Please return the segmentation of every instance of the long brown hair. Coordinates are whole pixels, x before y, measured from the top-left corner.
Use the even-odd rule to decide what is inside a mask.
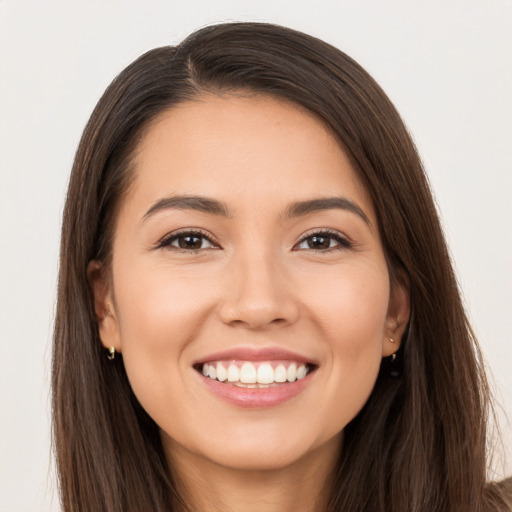
[[[153,49],[136,60],[112,82],[97,105],[85,129],[75,158],[64,212],[53,360],[53,412],[55,445],[63,511],[112,512],[173,511],[173,506],[185,509],[163,454],[158,428],[138,402],[130,388],[121,357],[109,363],[100,341],[87,274],[88,263],[95,258],[109,265],[112,238],[117,211],[133,175],[132,155],[144,130],[157,114],[204,92],[252,91],[286,99],[311,111],[328,126],[351,160],[354,168],[371,195],[378,218],[382,242],[392,272],[408,280],[412,313],[407,334],[392,369],[385,359],[373,392],[360,414],[345,428],[343,449],[334,478],[328,511],[333,512],[384,511],[475,512],[506,507],[499,487],[486,487],[486,439],[489,393],[478,347],[465,314],[433,199],[417,151],[398,113],[379,86],[355,61],[337,49],[311,36],[275,25],[252,23],[235,23],[204,27],[177,46]]]

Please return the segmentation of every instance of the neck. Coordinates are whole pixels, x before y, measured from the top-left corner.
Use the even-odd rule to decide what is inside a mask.
[[[339,439],[335,439],[287,467],[272,469],[242,469],[225,467],[174,446],[171,465],[174,478],[178,484],[179,492],[187,506],[186,512],[238,512],[242,510],[246,512],[313,512],[326,511],[330,488],[330,483],[338,457],[340,445]]]

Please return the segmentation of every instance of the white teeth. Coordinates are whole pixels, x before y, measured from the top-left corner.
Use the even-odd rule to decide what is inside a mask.
[[[256,388],[264,389],[277,386],[277,384],[276,383],[268,384],[245,384],[241,382],[236,382],[232,384],[237,387],[244,388],[249,388],[253,389]]]
[[[257,374],[257,382],[260,384],[269,384],[274,382],[274,371],[271,365],[267,363],[263,363],[258,367]]]
[[[240,387],[251,388],[265,388],[279,383],[292,382],[302,379],[308,374],[308,367],[304,364],[297,366],[297,363],[293,362],[286,368],[285,364],[280,363],[274,369],[269,361],[260,363],[256,367],[252,362],[245,361],[240,368],[235,362],[226,366],[220,362],[213,364],[204,363],[202,369],[202,374],[206,377],[223,382],[227,381]]]
[[[215,366],[211,365],[209,365],[208,368],[208,376],[213,379],[216,379],[217,377],[216,370]]]
[[[274,380],[279,383],[283,383],[287,381],[287,371],[284,365],[280,364],[275,368],[274,372],[275,374]]]
[[[222,382],[226,381],[227,377],[227,372],[223,365],[221,363],[217,363],[216,367],[217,379],[218,380],[221,382]]]
[[[245,362],[242,366],[240,370],[240,380],[242,383],[249,384],[256,383],[257,377],[256,369],[253,364],[249,363],[250,362]]]
[[[287,378],[288,382],[293,382],[296,380],[297,376],[297,367],[295,363],[293,363],[288,367],[287,372]]]
[[[239,368],[235,365],[231,364],[228,368],[227,373],[227,378],[228,382],[236,382],[240,380],[240,372]]]

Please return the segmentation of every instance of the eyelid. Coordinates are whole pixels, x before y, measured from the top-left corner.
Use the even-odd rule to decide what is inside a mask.
[[[170,247],[179,252],[198,252],[207,249],[181,249],[177,247],[171,246],[171,242],[180,236],[187,235],[194,235],[202,237],[210,242],[216,248],[221,248],[220,244],[212,234],[200,228],[181,228],[166,234],[153,245],[155,249]],[[297,249],[299,245],[310,237],[317,235],[325,235],[335,239],[339,243],[335,246],[327,249],[308,249],[313,251],[326,252],[342,249],[353,249],[355,244],[349,237],[338,231],[331,228],[315,228],[304,233],[292,248],[293,251],[305,250],[307,249]]]
[[[327,252],[342,249],[353,249],[355,245],[353,241],[349,237],[338,231],[331,228],[315,228],[303,234],[294,246],[292,250],[299,251],[307,249],[298,249],[297,247],[303,242],[309,238],[316,235],[326,235],[330,237],[335,239],[338,243],[335,247],[331,247],[327,249],[308,249],[312,251],[323,252]]]
[[[200,249],[196,250],[190,249],[182,249],[170,245],[172,241],[180,236],[189,235],[193,235],[200,236],[204,238],[210,242],[216,248],[221,248],[215,237],[210,233],[200,228],[189,227],[191,228],[181,228],[166,234],[159,240],[158,240],[154,246],[155,249],[158,249],[167,247],[171,247],[179,252],[196,252],[207,249]]]

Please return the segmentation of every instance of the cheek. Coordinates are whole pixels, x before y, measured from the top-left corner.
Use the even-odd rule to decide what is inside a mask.
[[[332,331],[336,337],[332,344],[333,356],[333,363],[342,366],[343,373],[350,373],[353,377],[348,381],[362,384],[361,380],[376,377],[382,354],[383,336],[389,301],[389,287],[387,275],[370,273],[364,273],[363,277],[356,275],[341,285],[336,295],[337,316],[333,307],[330,307],[329,318],[332,322]]]
[[[122,354],[128,378],[135,394],[148,413],[153,417],[158,417],[161,413],[160,409],[169,404],[169,396],[180,396],[185,374],[191,371],[190,362],[184,355],[184,351],[191,341],[195,339],[207,316],[212,300],[209,295],[213,286],[197,288],[198,283],[163,268],[138,269],[134,266],[130,266],[130,273],[123,271],[123,266],[119,265],[119,278],[115,283],[116,309],[118,316]],[[169,389],[174,389],[176,393],[169,395]]]
[[[355,269],[345,274],[343,279],[317,281],[318,293],[311,294],[309,313],[315,324],[321,331],[320,341],[323,345],[325,357],[323,361],[322,376],[324,380],[324,409],[330,423],[330,430],[332,434],[340,430],[357,415],[366,402],[372,391],[380,368],[386,320],[389,301],[389,284],[387,272]]]
[[[388,310],[390,289],[387,271],[380,265],[365,267],[342,268],[339,271],[316,275],[313,287],[304,288],[303,294],[310,316],[323,331],[333,350],[337,348],[356,354],[366,347],[382,343],[384,328]]]
[[[198,322],[206,313],[208,306],[211,302],[212,286],[202,286],[195,280],[184,277],[174,270],[158,267],[131,272],[128,279],[125,271],[122,279],[116,282],[115,291],[121,337],[123,351],[147,348],[177,351],[184,340],[193,335],[195,329],[199,327]]]

